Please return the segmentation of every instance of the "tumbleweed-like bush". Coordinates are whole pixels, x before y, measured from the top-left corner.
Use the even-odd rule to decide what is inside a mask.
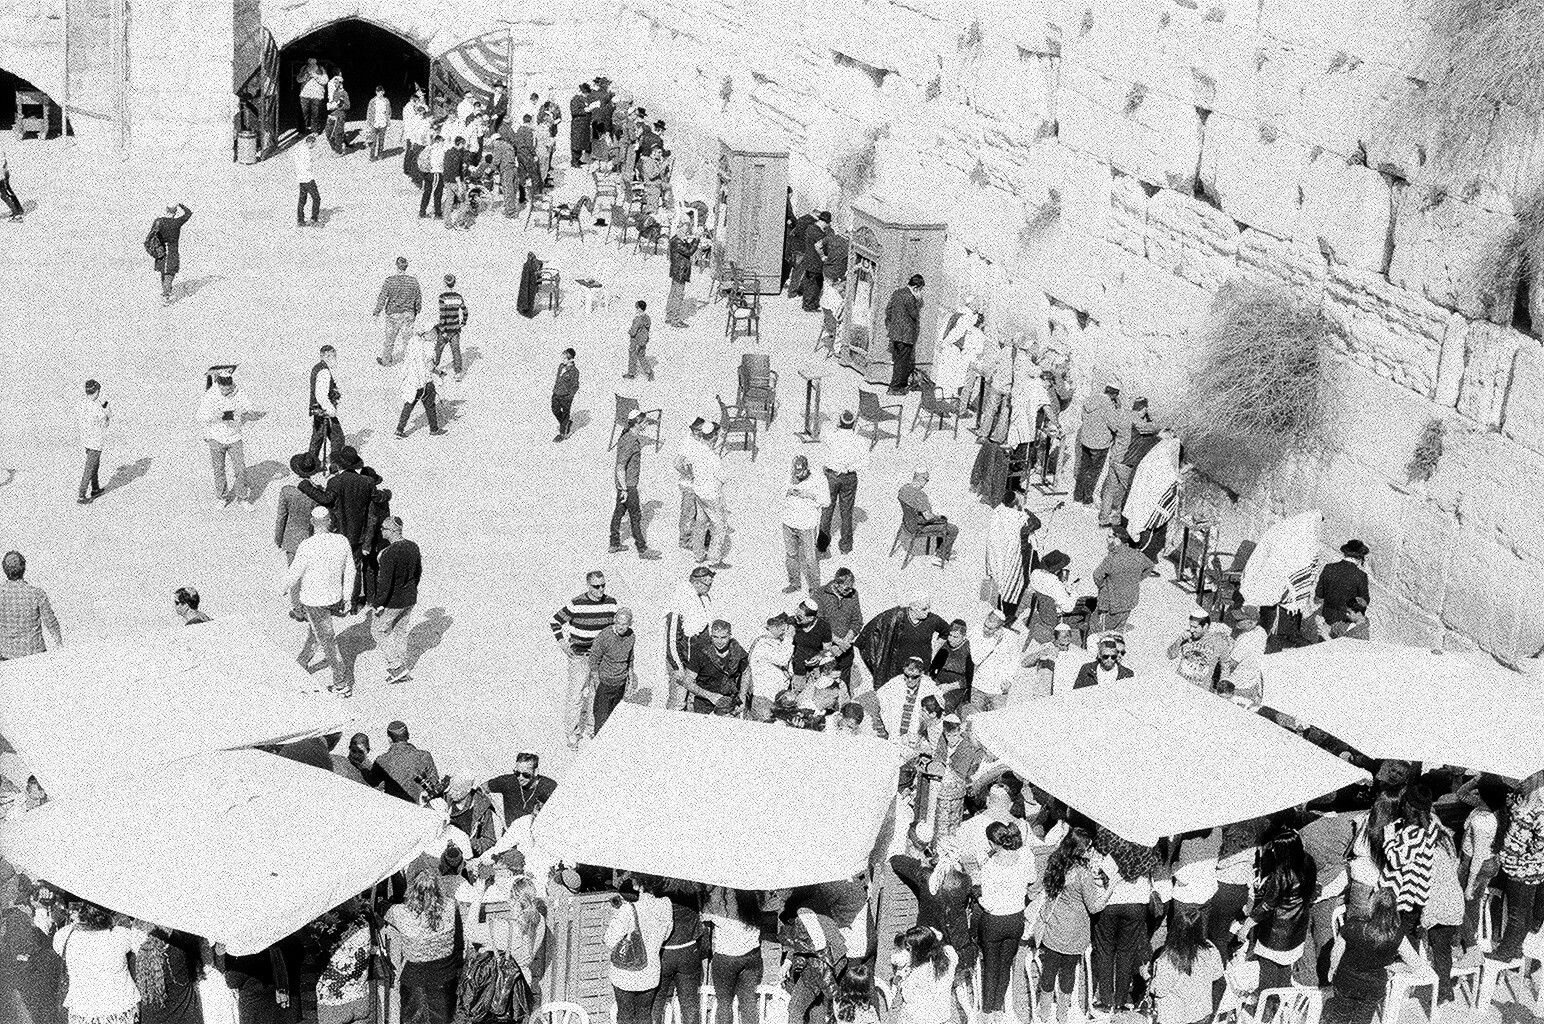
[[[1226,283],[1216,294],[1204,324],[1180,424],[1187,460],[1208,476],[1242,493],[1293,456],[1322,454],[1328,445],[1332,385],[1327,347],[1333,328],[1319,309],[1297,301],[1285,288],[1237,280]]]

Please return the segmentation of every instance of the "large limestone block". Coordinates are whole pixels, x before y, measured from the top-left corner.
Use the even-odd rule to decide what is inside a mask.
[[[1406,483],[1406,468],[1426,422],[1440,412],[1425,399],[1406,388],[1352,363],[1339,362],[1333,368],[1335,401],[1328,414],[1337,459],[1353,464],[1361,476],[1375,479],[1380,486]],[[1323,491],[1323,499],[1329,504],[1340,503],[1332,490]]]
[[[1537,348],[1537,343],[1520,332],[1484,321],[1462,321],[1451,330],[1445,342],[1443,370],[1449,369],[1448,347],[1456,351],[1460,364],[1455,399],[1458,412],[1487,427],[1501,427],[1503,420],[1508,390],[1513,380],[1513,365],[1520,348]],[[1439,379],[1439,393],[1445,389],[1446,381]]]
[[[1457,524],[1450,514],[1433,503],[1422,501],[1411,502],[1404,523],[1404,535],[1392,564],[1392,571],[1385,581],[1397,594],[1419,607],[1433,612],[1440,611],[1446,582],[1459,538]],[[1379,559],[1380,565],[1389,566],[1389,559]]]
[[[1316,246],[1312,247],[1294,241],[1282,239],[1253,228],[1246,228],[1240,233],[1237,245],[1237,268],[1245,277],[1262,282],[1284,284],[1302,301],[1315,305],[1321,300],[1328,277],[1328,260]]]
[[[1537,563],[1521,559],[1503,547],[1467,538],[1455,553],[1442,608],[1443,623],[1472,638],[1484,648],[1512,661],[1536,657],[1544,646],[1544,618],[1536,614],[1537,596],[1544,587],[1544,572]]]
[[[1475,319],[1490,316],[1499,290],[1497,282],[1488,276],[1484,254],[1494,251],[1516,222],[1509,199],[1490,187],[1473,194],[1457,195],[1438,192],[1417,185],[1397,191],[1394,206],[1393,256],[1388,268],[1391,282],[1420,293],[1435,302]]]
[[[1420,46],[1422,22],[1420,6],[1407,0],[1362,0],[1352,5],[1334,0],[1258,0],[1259,24],[1262,31],[1279,39],[1297,42],[1331,53],[1339,51],[1366,61],[1401,68]]]
[[[1544,452],[1544,351],[1534,339],[1527,339],[1516,351],[1503,408],[1502,425],[1504,435],[1534,452]]]
[[[1160,268],[1213,292],[1234,274],[1240,233],[1236,223],[1228,215],[1190,197],[1168,189],[1160,189],[1147,204],[1146,258]]]
[[[1092,312],[1119,341],[1122,347],[1121,362],[1137,375],[1132,392],[1154,398],[1181,395],[1189,373],[1189,362],[1197,347],[1196,336],[1203,324],[1212,296],[1203,289],[1144,260],[1120,251],[1106,270],[1103,302]]]
[[[1336,340],[1351,360],[1428,398],[1435,396],[1438,366],[1444,338],[1453,314],[1418,295],[1391,284],[1380,275],[1331,263],[1325,298],[1325,312],[1338,331]]]
[[[1379,123],[1378,106],[1391,74],[1383,65],[1366,62],[1340,51],[1280,41],[1263,35],[1252,61],[1257,67],[1253,93],[1257,116],[1311,146],[1318,146],[1342,156],[1351,156]]]
[[[1157,83],[1175,92],[1196,107],[1228,116],[1250,117],[1256,113],[1256,53],[1263,42],[1252,19],[1234,20],[1229,18],[1214,20],[1207,17],[1211,5],[1203,4],[1193,9],[1173,3],[1167,10],[1167,22],[1161,21],[1154,41],[1157,58],[1164,66]]]
[[[1061,63],[1061,74],[1056,96],[1058,142],[1071,151],[1105,163],[1109,163],[1113,137],[1120,125],[1125,89],[1089,62],[1064,58]]]
[[[1282,238],[1293,238],[1299,211],[1299,184],[1309,155],[1304,145],[1263,123],[1214,115],[1207,121],[1199,176],[1208,194],[1220,202],[1221,209],[1236,220]]]
[[[1033,273],[1033,277],[1040,282],[1047,295],[1073,309],[1089,313],[1104,305],[1106,269],[1121,251],[1100,238],[1078,230],[1073,225],[1063,224],[1058,227]]]
[[[1302,180],[1303,202],[1294,237],[1306,245],[1318,247],[1330,260],[1355,268],[1379,272],[1385,269],[1392,213],[1391,190],[1385,177],[1364,166],[1348,164],[1344,158],[1324,151],[1311,160]]]
[[[1522,447],[1493,432],[1466,426],[1464,420],[1452,419],[1444,438],[1444,452],[1434,475],[1426,485],[1426,493],[1471,532],[1490,538],[1531,561],[1544,562],[1544,505],[1537,498],[1544,490],[1544,456]]]
[[[1110,181],[1109,212],[1106,224],[1105,238],[1113,244],[1138,257],[1147,257],[1148,191],[1138,179],[1116,171]]]

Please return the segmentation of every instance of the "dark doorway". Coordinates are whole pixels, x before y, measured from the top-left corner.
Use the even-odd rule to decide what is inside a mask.
[[[384,86],[395,116],[399,117],[416,84],[428,87],[429,58],[422,50],[393,32],[359,19],[347,19],[323,27],[288,44],[281,51],[279,72],[280,96],[278,116],[280,130],[297,127],[300,120],[299,87],[296,82],[297,74],[313,56],[329,71],[341,70],[351,103],[350,119],[361,119],[377,85]]]
[[[42,92],[34,84],[0,67],[0,130],[9,130],[14,127],[17,113],[17,93],[22,92]],[[59,133],[61,112],[53,104],[57,102],[53,97],[49,97],[50,105],[47,135],[51,137]],[[29,111],[29,116],[35,115],[37,111]]]

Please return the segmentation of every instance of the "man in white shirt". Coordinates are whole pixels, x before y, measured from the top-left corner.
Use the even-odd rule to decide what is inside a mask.
[[[1000,780],[993,783],[986,792],[985,809],[962,822],[955,836],[959,862],[973,882],[979,883],[981,865],[991,850],[986,837],[987,826],[1000,821],[1019,829],[1022,838],[1027,830],[1021,822],[1012,816],[1012,793],[1006,783]],[[1034,801],[1026,787],[1025,796],[1028,801]],[[1032,818],[1032,813],[1025,816]]]
[[[909,745],[920,734],[923,716],[920,702],[931,696],[937,701],[941,700],[938,688],[934,681],[924,673],[924,665],[921,658],[913,656],[905,663],[902,674],[893,679],[876,694],[879,716],[874,725],[876,731],[881,737]]]
[[[677,710],[681,708],[685,697],[684,674],[693,641],[704,642],[701,636],[715,616],[711,594],[715,573],[710,566],[699,565],[692,569],[688,579],[677,585],[665,620],[666,668],[669,685],[666,709]]]
[[[1047,697],[1056,692],[1069,693],[1081,668],[1088,660],[1088,651],[1075,642],[1075,635],[1070,626],[1059,622],[1054,628],[1052,643],[1041,648],[1026,660],[1034,665],[1036,673],[1035,682],[1030,697]]]
[[[968,641],[974,664],[974,671],[969,705],[972,711],[985,711],[996,710],[1007,705],[1009,693],[1021,667],[1023,636],[1017,631],[1006,626],[1005,618],[999,610],[993,609],[988,612],[980,629],[970,634]]]
[[[702,444],[692,459],[692,488],[697,501],[697,515],[694,526],[692,547],[697,563],[712,563],[715,568],[726,568],[724,560],[728,550],[728,512],[724,494],[724,485],[727,478],[723,462],[716,449],[717,423],[706,422],[701,429]]]
[[[1267,631],[1259,624],[1260,614],[1258,607],[1247,605],[1240,608],[1234,625],[1238,631],[1230,652],[1224,659],[1224,678],[1233,685],[1234,700],[1242,700],[1257,706],[1263,697],[1260,661],[1266,653]]]
[[[246,479],[241,425],[253,414],[245,394],[238,390],[230,372],[221,372],[214,378],[214,386],[206,389],[197,414],[209,448],[217,499],[226,505],[235,500],[250,500],[250,491]],[[227,487],[226,462],[231,464],[230,481]]]
[[[850,554],[853,546],[853,513],[859,472],[867,468],[872,445],[856,433],[856,415],[849,409],[841,413],[836,429],[825,446],[823,465],[831,499],[822,513],[817,545],[819,555],[825,556],[829,547],[834,516],[840,513],[838,550],[842,554]]]
[[[309,134],[294,147],[294,162],[298,192],[296,214],[298,226],[304,226],[306,222],[304,214],[307,196],[311,198],[311,214],[310,223],[317,225],[320,205],[320,195],[313,167],[313,157],[317,137],[313,134]]]
[[[390,100],[386,97],[384,87],[377,85],[375,89],[375,94],[367,106],[366,115],[366,126],[370,133],[369,151],[371,163],[377,161],[385,148],[386,134],[392,119],[392,110]]]
[[[778,613],[767,620],[766,632],[753,641],[748,651],[752,695],[759,693],[769,701],[778,693],[787,688],[791,681],[790,666],[793,653],[792,622],[787,613]],[[751,702],[747,701],[745,716],[751,717]]]
[[[280,589],[287,599],[292,589],[299,583],[299,600],[309,625],[308,635],[298,657],[300,664],[310,672],[312,656],[319,646],[332,675],[331,691],[345,697],[352,696],[352,686],[346,679],[332,624],[332,611],[354,592],[356,570],[352,551],[347,539],[333,531],[331,512],[325,506],[317,506],[312,513],[313,535],[300,543]]]
[[[832,503],[826,480],[813,477],[806,456],[798,455],[793,458],[790,482],[785,486],[782,515],[786,570],[789,582],[782,592],[790,595],[800,589],[801,575],[812,595],[820,585],[816,535],[824,511]]]
[[[419,217],[424,218],[428,217],[428,209],[432,197],[434,207],[434,216],[439,219],[443,214],[443,199],[444,183],[443,178],[446,144],[442,135],[435,133],[428,146],[427,167],[422,180],[422,188]]]
[[[79,504],[88,504],[103,493],[99,480],[100,459],[110,421],[108,402],[102,397],[100,383],[90,378],[84,385],[85,396],[80,404],[78,416],[81,442],[85,450],[85,461],[77,498]]]

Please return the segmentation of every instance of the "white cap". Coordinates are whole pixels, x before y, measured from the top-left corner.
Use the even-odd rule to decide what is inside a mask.
[[[318,505],[314,507],[311,515],[313,519],[318,521],[329,520],[331,515],[330,511],[327,507]]]

